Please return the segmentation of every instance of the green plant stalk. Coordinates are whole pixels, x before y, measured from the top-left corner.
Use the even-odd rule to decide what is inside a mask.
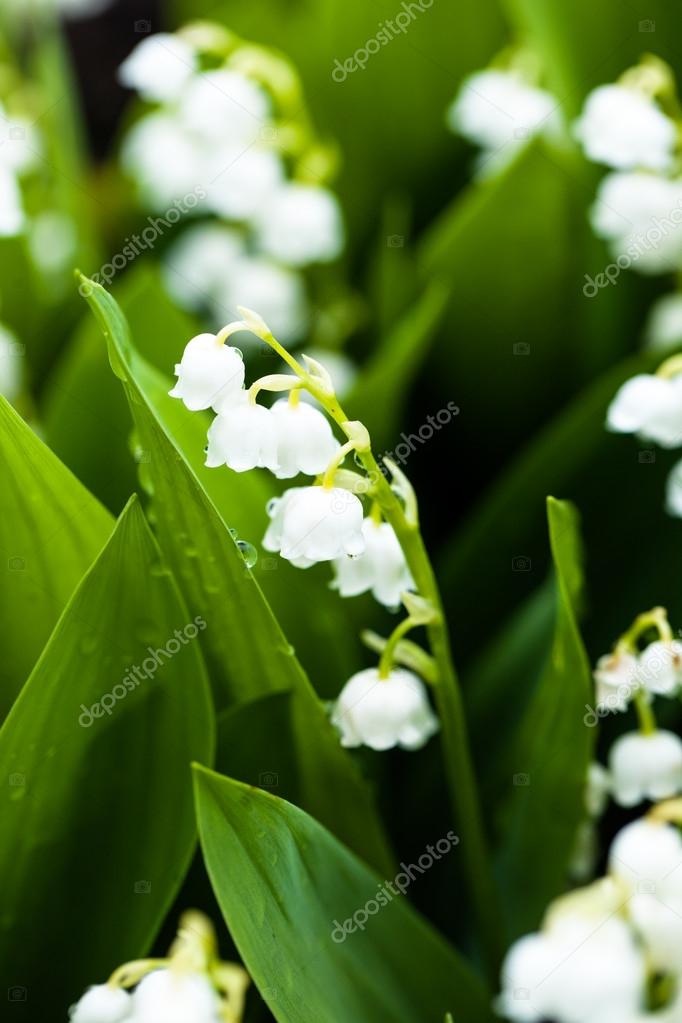
[[[417,522],[408,521],[401,503],[379,466],[371,450],[367,447],[356,451],[369,478],[373,496],[398,538],[419,593],[431,603],[436,613],[434,621],[426,627],[428,639],[438,671],[438,679],[433,688],[440,721],[445,770],[454,814],[462,838],[462,854],[482,952],[492,980],[496,981],[501,958],[499,916],[495,894],[495,884],[483,825],[466,724],[460,686],[453,662],[440,592]],[[301,379],[304,385],[348,437],[349,419],[334,395],[330,395],[271,334],[249,321],[248,326],[276,351]]]

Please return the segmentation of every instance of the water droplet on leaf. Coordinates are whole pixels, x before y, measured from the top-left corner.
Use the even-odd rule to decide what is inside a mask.
[[[258,556],[256,548],[251,544],[242,540],[238,540],[237,545],[241,553],[248,568],[253,568],[257,562]]]

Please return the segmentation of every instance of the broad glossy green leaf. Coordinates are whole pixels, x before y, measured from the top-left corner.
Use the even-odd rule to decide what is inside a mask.
[[[222,516],[185,457],[174,442],[140,384],[140,360],[133,349],[126,322],[113,298],[98,285],[93,285],[88,300],[107,340],[112,368],[125,387],[144,458],[145,479],[153,497],[153,512],[161,542],[183,590],[191,613],[204,615],[209,626],[201,637],[218,709],[275,691],[292,689],[297,761],[300,766],[303,805],[365,857],[383,868],[387,863],[387,851],[372,799],[347,751],[343,750],[326,714],[241,553]]]
[[[292,712],[292,694],[288,691],[281,691],[239,704],[225,711],[219,716],[215,765],[217,771],[251,785],[261,787],[291,802],[300,803],[300,780],[295,754],[294,719]]]
[[[510,796],[504,846],[500,860],[508,924],[512,937],[536,927],[548,903],[565,888],[568,865],[579,823],[585,815],[584,790],[595,737],[594,730],[583,722],[592,694],[591,671],[578,626],[582,581],[582,553],[575,509],[569,503],[547,499],[550,540],[556,576],[557,612],[553,644],[549,657],[518,734],[509,780]]]
[[[385,888],[381,902],[375,901],[382,881],[320,825],[295,806],[273,796],[201,768],[195,768],[195,787],[200,839],[209,875],[228,927],[251,975],[278,1023],[309,1023],[310,1019],[336,1023],[440,1023],[449,1009],[456,1023],[485,1023],[493,1019],[489,996],[476,976],[451,947],[410,907],[405,898]],[[344,933],[343,924],[357,913],[363,928]],[[442,857],[458,855],[455,847]],[[405,872],[397,882],[407,884]]]
[[[121,516],[113,536],[76,591],[0,733],[0,775],[5,780],[0,801],[0,873],[3,879],[0,956],[3,991],[15,985],[27,988],[27,1019],[65,1019],[67,1008],[87,984],[104,981],[116,964],[145,954],[171,904],[187,868],[195,841],[189,766],[194,757],[213,758],[213,718],[207,678],[196,637],[201,623],[193,622],[136,502],[132,502]]]
[[[0,665],[0,719],[4,716],[29,674],[66,603],[113,528],[113,519],[14,411],[4,398],[0,397],[0,552],[3,581],[0,591],[0,627],[3,638],[3,654]]]

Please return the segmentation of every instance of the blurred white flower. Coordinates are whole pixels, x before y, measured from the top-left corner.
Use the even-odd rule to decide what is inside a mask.
[[[298,267],[317,262],[330,262],[339,256],[343,248],[344,234],[342,219],[338,201],[330,191],[320,187],[295,183],[289,183],[274,191],[261,209],[257,221],[257,233],[260,246],[270,256],[286,264]]]
[[[229,143],[212,151],[205,173],[206,205],[218,215],[233,220],[249,220],[255,217],[266,207],[283,180],[284,171],[281,159],[274,150],[261,147],[252,146],[245,149]]]
[[[666,448],[682,445],[682,373],[670,378],[665,378],[648,374],[638,374],[623,384],[610,404],[607,414],[607,427],[614,432],[634,433],[646,440],[653,441]]]
[[[561,1023],[613,1023],[635,1021],[645,994],[645,959],[628,924],[618,915],[623,895],[609,878],[557,900],[550,908],[540,932],[523,937],[510,948],[502,967],[502,991],[496,1003],[497,1012],[519,1023],[538,1023],[546,1019]]]
[[[438,730],[439,723],[429,703],[426,686],[416,674],[402,668],[393,668],[387,678],[380,678],[378,668],[372,668],[358,672],[349,679],[334,705],[331,721],[341,731],[341,745],[348,747],[367,746],[375,750],[386,750],[396,746],[410,750],[420,749]]]
[[[621,736],[614,742],[609,755],[609,768],[612,780],[613,799],[621,806],[634,806],[646,799],[659,800],[673,796],[682,789],[682,740],[670,731],[658,730],[650,734],[632,732]]]
[[[18,341],[15,335],[7,328],[0,324],[0,393],[10,402],[14,400],[21,391],[23,384],[24,370],[23,347]]]
[[[130,995],[120,988],[104,984],[91,987],[69,1011],[69,1017],[70,1023],[125,1023],[129,1020],[132,1007],[132,1000]]]
[[[13,172],[0,164],[0,237],[10,237],[20,234],[26,222],[21,194],[17,180]]]
[[[216,991],[204,975],[186,973],[169,969],[153,971],[141,981],[133,996],[133,1023],[199,1023],[217,1023],[221,1015],[221,1003]]]
[[[243,149],[259,140],[265,127],[269,126],[271,111],[270,99],[264,90],[255,82],[238,72],[225,69],[218,69],[196,75],[189,83],[182,97],[179,110],[180,118],[192,132],[201,136],[212,145],[227,141],[232,145]]]
[[[134,124],[125,137],[122,147],[121,156],[123,167],[137,182],[144,200],[154,211],[163,211],[175,201],[192,192],[201,184],[205,183],[206,151],[172,113],[154,112],[143,117]]]
[[[34,264],[47,274],[59,274],[72,269],[77,249],[77,232],[72,218],[56,210],[48,210],[39,214],[29,224],[28,245]]]
[[[291,404],[288,399],[280,399],[273,404],[271,412],[277,434],[277,465],[275,471],[276,476],[281,479],[292,478],[298,474],[317,475],[324,472],[339,447],[339,443],[334,436],[329,420],[320,410],[304,403]]]
[[[297,272],[278,265],[268,259],[254,256],[237,262],[229,282],[225,298],[229,299],[230,307],[235,308],[239,305],[258,310],[261,315],[271,328],[276,337],[286,344],[298,343],[305,333],[309,323],[309,309],[304,282]]]
[[[611,781],[609,773],[599,762],[594,762],[589,765],[585,795],[585,806],[590,817],[595,818],[602,815],[607,805],[611,789]]]
[[[179,98],[197,69],[197,58],[192,46],[179,35],[167,33],[157,33],[143,39],[133,50],[121,65],[118,74],[119,81],[125,86],[138,92],[143,99],[150,101],[171,101]]]
[[[650,309],[644,333],[647,347],[654,349],[665,349],[670,347],[682,345],[682,292],[675,292],[658,298]]]
[[[214,223],[202,223],[190,228],[173,244],[165,255],[163,265],[163,278],[167,289],[173,298],[187,308],[198,309],[211,303],[216,303],[223,299],[231,275],[238,261],[244,257],[245,247],[243,238],[237,230]],[[218,319],[223,323],[236,307],[231,302],[222,310]]]
[[[625,710],[639,687],[639,679],[637,674],[638,660],[634,655],[623,652],[617,652],[602,656],[597,663],[594,673],[597,708],[615,712],[621,712]]]
[[[204,332],[190,340],[185,348],[181,362],[174,367],[178,380],[170,395],[181,399],[189,410],[196,411],[212,407],[217,413],[239,398],[243,388],[245,371],[241,354],[237,349],[218,341],[216,335]]]
[[[671,167],[678,133],[674,122],[659,109],[654,100],[635,89],[616,84],[599,86],[588,95],[581,117],[575,125],[575,133],[589,159],[622,170],[641,168],[665,172]]]
[[[598,236],[608,241],[614,258],[627,257],[630,266],[643,274],[656,274],[676,269],[682,265],[682,181],[673,181],[646,172],[614,172],[607,175],[600,184],[590,215],[592,228]]]
[[[332,586],[344,597],[352,597],[370,590],[378,602],[390,608],[398,608],[402,592],[416,588],[401,548],[392,526],[385,522],[378,523],[371,517],[365,517],[362,530],[365,541],[365,552],[357,558],[341,558],[333,563],[335,578]]]
[[[327,488],[320,486],[291,488],[268,504],[268,513],[271,520],[262,544],[266,550],[279,553],[298,567],[308,567],[317,562],[330,561],[345,554],[356,556],[362,554],[365,542],[362,533],[363,510],[360,500],[353,494],[339,488]]]
[[[550,93],[528,84],[517,74],[510,71],[486,70],[474,74],[465,79],[459,93],[448,110],[447,118],[450,128],[491,152],[502,150],[506,162],[532,137],[539,134],[551,134],[556,132],[558,124],[558,103]]]
[[[682,682],[682,644],[677,641],[666,642],[657,641],[648,645],[639,657],[638,668],[638,674],[642,687],[653,695],[674,696]]]
[[[277,467],[277,437],[275,420],[270,410],[249,400],[245,392],[243,398],[217,416],[209,428],[206,464],[209,468],[225,465],[237,472],[243,472],[258,467],[264,467],[274,471]]]
[[[678,461],[671,470],[666,481],[666,499],[665,504],[666,510],[672,517],[682,517],[682,461]]]

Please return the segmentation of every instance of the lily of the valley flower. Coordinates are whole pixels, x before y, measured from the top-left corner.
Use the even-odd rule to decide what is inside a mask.
[[[682,262],[682,225],[678,217],[671,217],[671,213],[679,209],[682,198],[682,182],[661,177],[653,173],[626,171],[609,173],[601,182],[590,215],[591,226],[596,234],[610,243],[611,254],[617,259],[622,256],[629,257],[628,265],[644,274],[657,274],[677,269]]]
[[[344,241],[343,225],[338,200],[329,190],[320,187],[295,183],[289,183],[271,192],[269,201],[265,203],[256,222],[259,240],[263,251],[274,258],[292,266],[301,267],[311,263],[332,261],[340,255]]]
[[[399,542],[391,525],[385,522],[376,522],[372,516],[365,518],[362,528],[365,544],[365,552],[357,558],[341,558],[334,562],[335,579],[332,585],[342,597],[351,597],[370,591],[378,602],[389,608],[397,608],[400,603],[401,594],[414,588],[414,583]]]
[[[225,465],[237,472],[243,472],[258,467],[264,467],[274,472],[278,468],[276,422],[270,410],[249,400],[243,391],[243,397],[237,399],[232,407],[228,407],[215,418],[208,431],[208,443],[206,464],[209,468]]]
[[[118,75],[121,84],[138,92],[143,99],[150,101],[170,101],[178,99],[196,70],[197,60],[195,52],[191,45],[179,35],[167,33],[157,33],[142,40],[133,50],[120,67]]]
[[[345,555],[358,556],[364,552],[365,542],[362,532],[363,512],[361,501],[354,494],[337,487],[312,486],[288,489],[282,496],[270,502],[268,511],[271,521],[262,543],[266,550],[278,553],[298,567],[308,567],[317,562],[330,561]]]
[[[176,365],[175,370],[178,380],[170,395],[181,399],[189,410],[195,411],[211,408],[218,412],[238,399],[243,389],[245,372],[242,356],[238,350],[223,343],[217,335],[205,333],[196,336],[187,344],[180,363]]]
[[[612,781],[613,799],[621,806],[634,806],[646,799],[657,800],[668,798],[682,791],[682,740],[670,731],[656,730],[651,733],[632,732],[621,736],[614,742],[609,755],[609,769]]]
[[[679,688],[682,681],[682,644],[675,640],[668,642],[659,640],[648,645],[639,657],[638,668],[638,673],[642,686],[653,695],[673,696]]]
[[[656,300],[650,309],[645,329],[645,336],[647,347],[654,349],[665,349],[682,344],[682,292],[676,292],[662,296]]]
[[[306,403],[293,403],[287,399],[279,399],[271,409],[278,437],[276,477],[283,479],[291,478],[300,473],[311,475],[317,475],[324,472],[339,448],[339,443],[334,436],[329,421],[323,413]]]
[[[406,669],[394,667],[384,679],[377,668],[366,669],[353,675],[343,688],[334,706],[331,719],[333,724],[340,729],[342,746],[350,747],[367,746],[375,750],[383,751],[397,746],[409,750],[420,749],[439,728],[439,723],[429,704],[426,687],[419,677]]]
[[[216,990],[204,975],[185,973],[171,969],[164,969],[148,974],[141,982],[133,995],[134,1011],[131,1023],[209,1023],[216,1023],[219,1019],[220,1002]]]
[[[682,444],[682,374],[677,374],[669,379],[649,374],[639,374],[629,380],[619,389],[607,411],[607,427],[614,432],[634,433],[647,440],[652,441],[667,449]]]
[[[71,1023],[127,1023],[131,1019],[132,1005],[132,999],[129,993],[121,988],[104,984],[91,987],[75,1005],[71,1007],[69,1017]]]
[[[575,133],[589,159],[620,170],[643,168],[658,171],[667,171],[672,165],[677,135],[675,123],[659,109],[654,100],[634,88],[617,84],[600,86],[588,95],[581,117],[575,127]]]
[[[613,712],[626,710],[628,705],[639,688],[638,661],[636,656],[626,652],[618,651],[599,658],[594,673],[594,677],[596,689],[596,699],[598,708]]]

